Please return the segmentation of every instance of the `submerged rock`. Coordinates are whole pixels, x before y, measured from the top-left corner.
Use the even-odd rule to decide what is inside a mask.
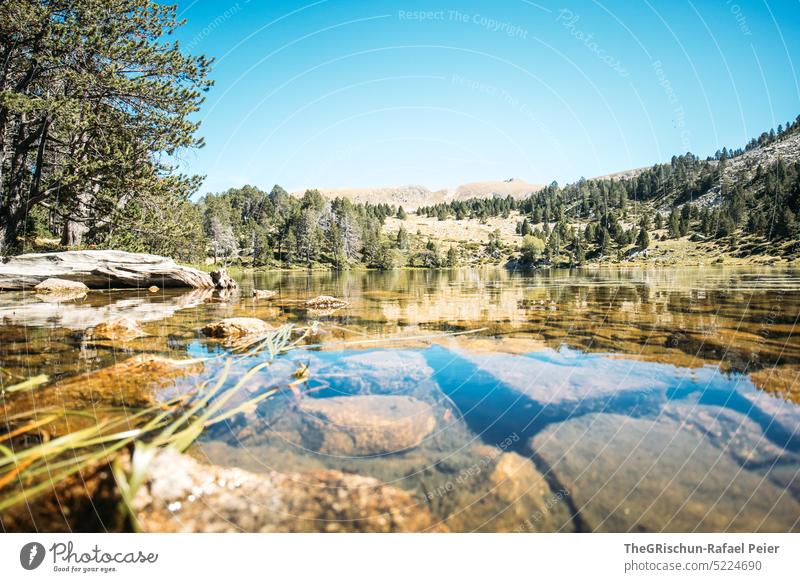
[[[124,316],[111,319],[100,323],[91,329],[91,334],[94,339],[102,339],[118,341],[125,341],[146,335],[139,325],[137,321]]]
[[[224,319],[220,321],[208,324],[201,330],[207,337],[222,338],[238,338],[246,336],[252,336],[267,333],[273,328],[262,320],[255,318],[241,317]]]
[[[424,397],[429,397],[439,392],[438,384],[433,380],[434,372],[429,366],[421,353],[410,350],[375,350],[345,356],[326,366],[317,366],[314,370],[315,377],[321,378],[338,394],[362,395],[367,394],[403,394]]]
[[[137,492],[133,504],[138,523],[144,531],[153,532],[411,532],[444,529],[434,523],[427,508],[405,491],[385,485],[374,479],[335,471],[319,471],[285,474],[273,472],[258,474],[239,469],[203,465],[185,455],[165,449],[149,463],[147,481]]]
[[[779,426],[772,420],[762,419],[769,432],[765,434],[761,425],[750,417],[731,409],[712,405],[701,405],[695,399],[686,401],[671,401],[662,408],[662,415],[682,425],[684,429],[724,451],[743,466],[767,466],[794,461],[800,469],[800,455],[791,453],[784,448],[786,441],[776,443],[769,439],[768,434],[781,441],[781,433],[775,431]]]
[[[117,408],[134,409],[153,406],[158,403],[157,395],[158,390],[172,385],[176,379],[186,374],[199,371],[200,365],[173,360],[151,355],[138,355],[114,365],[59,381],[53,385],[22,393],[5,401],[8,416],[14,413],[50,409],[63,413],[55,420],[39,428],[50,436],[74,431],[96,422],[101,418],[110,417],[121,412],[106,409]],[[82,411],[93,416],[65,416],[63,411]]]
[[[269,290],[253,289],[253,297],[257,299],[271,299],[277,295],[277,291]]]
[[[443,455],[433,456],[407,471],[415,477],[419,474],[419,485],[433,514],[442,518],[450,531],[472,532],[574,531],[564,492],[554,491],[530,459],[502,448],[480,444],[474,444]],[[436,471],[424,470],[424,475],[420,472],[422,467],[436,466]]]
[[[533,438],[530,446],[549,466],[553,474],[568,492],[579,513],[583,528],[591,531],[700,532],[798,531],[799,502],[768,480],[764,474],[745,469],[728,454],[684,427],[682,423],[665,418],[635,418],[613,414],[588,414],[579,418],[553,425]]]
[[[63,279],[53,278],[49,278],[34,286],[35,291],[40,294],[67,294],[72,295],[79,294],[84,295],[90,290],[85,284],[78,281],[74,281]]]
[[[557,412],[572,414],[606,408],[614,400],[630,398],[634,395],[663,395],[670,387],[670,372],[673,376],[682,372],[674,368],[653,364],[610,358],[602,354],[588,354],[566,350],[557,351],[548,349],[533,354],[521,355],[498,353],[473,353],[462,351],[455,351],[480,370],[497,379],[498,384],[545,407],[548,414]]]
[[[302,401],[299,406],[304,426],[302,437],[303,444],[312,450],[331,455],[356,456],[382,455],[403,451],[417,446],[432,432],[436,425],[433,409],[427,404],[417,399],[405,396],[387,396],[366,395],[315,399],[309,398]]]
[[[349,302],[331,296],[321,295],[305,301],[305,306],[310,309],[327,310],[344,308],[349,306]]]

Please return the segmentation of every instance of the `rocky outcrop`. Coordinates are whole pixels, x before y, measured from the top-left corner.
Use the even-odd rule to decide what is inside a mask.
[[[34,286],[34,290],[39,294],[66,294],[71,296],[81,294],[85,294],[90,290],[83,282],[53,278],[49,278]]]
[[[238,288],[236,281],[229,276],[224,268],[222,268],[217,271],[212,271],[210,275],[215,287],[221,290],[233,290]]]
[[[203,465],[185,455],[166,449],[149,462],[147,480],[134,497],[133,506],[140,527],[146,532],[412,532],[444,529],[435,525],[427,508],[405,491],[382,484],[375,479],[336,471],[317,471],[287,474],[272,472],[257,474],[238,469]]]
[[[271,330],[271,326],[262,320],[256,318],[240,317],[235,318],[229,318],[208,324],[202,329],[205,336],[217,338],[239,338],[247,336],[255,336],[264,334]]]
[[[84,250],[47,253],[36,253],[4,258],[0,264],[0,289],[30,289],[46,280],[55,278],[83,283],[90,288],[147,288],[151,286],[170,287],[213,288],[214,284],[209,274],[193,268],[179,265],[169,258],[153,255],[110,250]]]
[[[325,454],[349,456],[369,456],[396,453],[418,446],[435,428],[436,422],[432,408],[427,404],[414,398],[403,396],[364,395],[315,399],[309,398],[302,401],[299,406],[304,426],[302,433],[303,444],[311,449]]]

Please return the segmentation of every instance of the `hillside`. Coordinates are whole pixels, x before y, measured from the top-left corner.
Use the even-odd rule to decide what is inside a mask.
[[[700,205],[707,206],[717,206],[723,202],[722,188],[725,184],[732,185],[748,185],[753,184],[760,188],[756,176],[759,166],[763,168],[772,167],[781,160],[786,164],[790,164],[800,161],[800,131],[782,139],[747,151],[729,160],[722,171],[722,178],[697,200]]]
[[[456,249],[459,262],[574,265],[589,262],[687,264],[718,262],[773,262],[796,260],[800,249],[800,119],[755,138],[744,148],[720,151],[705,160],[691,154],[675,156],[668,162],[564,185],[550,185],[521,200],[473,198],[424,206],[403,222],[393,218],[386,221],[386,234],[401,227],[425,242],[427,248],[440,247]]]

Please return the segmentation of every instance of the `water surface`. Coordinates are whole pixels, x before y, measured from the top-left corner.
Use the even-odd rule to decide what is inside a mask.
[[[4,384],[39,373],[59,378],[99,369],[138,353],[210,358],[199,375],[179,379],[175,388],[217,374],[229,348],[201,336],[202,325],[225,317],[252,316],[280,325],[320,323],[303,348],[280,356],[254,379],[250,395],[295,381],[296,392],[288,390],[207,433],[193,453],[212,462],[261,471],[301,472],[327,468],[358,473],[410,491],[453,531],[796,531],[800,526],[800,337],[795,328],[800,311],[800,279],[796,271],[689,268],[685,269],[577,270],[525,274],[496,269],[479,270],[324,273],[250,273],[240,277],[243,293],[234,297],[205,292],[107,291],[64,303],[46,303],[27,293],[0,293],[0,372]],[[92,340],[88,330],[100,320],[123,314],[139,320],[148,336],[123,343]],[[307,311],[302,300],[322,294],[346,298],[352,306],[331,312]],[[236,360],[230,381],[268,356],[263,353]],[[278,290],[275,301],[258,301],[249,297],[252,287]]]

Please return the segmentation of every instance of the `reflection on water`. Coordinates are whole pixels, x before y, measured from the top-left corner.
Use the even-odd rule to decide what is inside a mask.
[[[224,317],[255,316],[274,323],[321,321],[320,345],[288,353],[258,374],[251,390],[255,392],[288,382],[299,368],[308,369],[302,400],[290,393],[268,400],[207,435],[194,454],[256,471],[330,468],[373,476],[417,495],[453,531],[711,531],[798,530],[800,518],[800,338],[794,328],[800,312],[800,281],[795,271],[750,270],[694,269],[554,271],[528,275],[491,270],[247,274],[240,297],[190,293],[103,293],[64,303],[46,303],[22,294],[0,294],[0,365],[3,382],[43,372],[62,377],[97,368],[140,352],[196,357],[224,353],[221,344],[204,339],[198,331],[204,324]],[[125,343],[92,341],[86,329],[118,313],[137,318],[148,335]],[[346,298],[352,306],[329,314],[307,312],[301,300],[321,294]],[[252,287],[279,291],[272,302],[249,298]],[[265,356],[259,355],[237,361],[231,381]],[[208,361],[202,376],[214,375],[222,359]],[[478,333],[430,339],[438,334],[473,330]]]

